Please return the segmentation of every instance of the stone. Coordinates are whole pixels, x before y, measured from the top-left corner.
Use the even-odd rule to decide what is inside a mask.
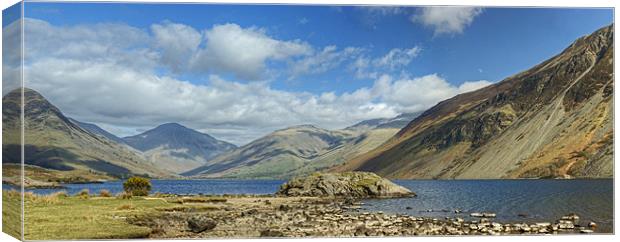
[[[217,225],[217,223],[212,219],[204,215],[198,215],[190,217],[187,221],[187,224],[190,230],[195,233],[201,233],[201,232],[214,229]]]
[[[416,196],[416,194],[406,188],[396,184],[371,172],[344,172],[342,173],[315,173],[305,177],[298,177],[293,179],[282,185],[276,195],[298,197],[302,196],[321,197],[336,197],[359,198],[383,198],[406,197]]]
[[[267,229],[260,232],[260,237],[283,237],[284,235],[284,233],[282,231],[276,230]]]
[[[571,213],[562,217],[562,220],[571,220],[576,221],[574,220],[579,220],[580,218],[577,214],[573,213]]]
[[[595,231],[588,229],[584,229],[580,230],[580,233],[592,233]]]

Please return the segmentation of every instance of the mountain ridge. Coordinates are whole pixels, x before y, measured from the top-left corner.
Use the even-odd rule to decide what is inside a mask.
[[[559,177],[611,177],[612,164],[610,152],[599,152],[612,150],[613,130],[612,118],[613,106],[613,24],[578,39],[559,54],[527,70],[507,78],[500,82],[472,92],[461,94],[440,103],[424,112],[384,144],[370,152],[350,160],[345,164],[331,170],[336,171],[359,170],[376,172],[381,175],[396,178],[524,178]],[[583,152],[590,153],[600,159],[586,158],[576,155]],[[535,132],[541,128],[543,132]]]

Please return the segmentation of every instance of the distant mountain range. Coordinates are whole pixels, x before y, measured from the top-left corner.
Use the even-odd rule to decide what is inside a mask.
[[[138,150],[142,151],[147,157],[159,167],[178,173],[193,169],[205,164],[210,159],[220,154],[231,150],[238,147],[230,143],[216,139],[211,136],[186,127],[176,123],[167,123],[137,135],[128,137],[122,138],[123,142]]]
[[[337,171],[359,170],[370,171],[393,178],[432,178],[436,179],[487,178],[545,178],[568,177],[613,177],[613,89],[614,81],[613,58],[613,24],[579,39],[558,55],[528,70],[508,78],[496,84],[443,101],[431,108],[415,119],[388,141],[370,152],[361,155],[332,170]]]
[[[342,130],[327,130],[311,125],[302,125],[276,131],[268,135],[230,152],[218,156],[211,160],[205,165],[190,171],[183,173],[183,175],[207,178],[288,178],[326,169],[342,163],[346,160],[375,148],[391,137],[414,118],[418,114],[405,114],[391,119],[377,119],[364,121]]]
[[[408,122],[404,119],[412,119],[417,114],[404,114],[391,119],[379,119],[362,122],[342,130],[330,131],[310,125],[301,125],[277,131],[239,148],[232,144],[218,140],[207,134],[199,132],[176,123],[167,123],[137,135],[121,138],[92,123],[83,122],[67,117],[38,93],[31,89],[25,89],[26,111],[26,163],[54,170],[75,170],[92,171],[115,176],[127,176],[133,174],[144,174],[156,177],[172,176],[176,174],[193,175],[197,177],[284,178],[316,171],[335,166],[346,160],[376,147],[393,135]],[[18,136],[19,91],[15,90],[3,98],[4,111],[3,116],[4,120],[3,133],[6,137]],[[19,162],[19,139],[5,138],[3,162],[14,163]]]

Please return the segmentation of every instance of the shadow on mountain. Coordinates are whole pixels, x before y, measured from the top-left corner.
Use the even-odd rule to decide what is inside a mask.
[[[56,147],[42,147],[30,145],[24,145],[25,164],[34,165],[45,168],[63,171],[70,171],[76,168],[68,164],[81,165],[87,167],[90,169],[106,173],[113,176],[126,176],[132,174],[129,170],[123,167],[109,163],[103,160],[80,160],[75,154],[68,150]],[[20,163],[21,152],[20,145],[11,144],[9,145],[3,145],[3,152],[2,163]]]

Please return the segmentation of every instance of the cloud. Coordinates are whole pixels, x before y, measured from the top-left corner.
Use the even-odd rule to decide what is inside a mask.
[[[406,66],[416,57],[417,57],[421,50],[418,46],[412,48],[406,49],[395,48],[390,50],[387,54],[382,57],[378,58],[373,61],[373,64],[378,67],[388,67],[392,69],[398,68]]]
[[[361,6],[353,8],[360,11],[362,15],[358,16],[360,22],[367,27],[374,29],[378,28],[377,27],[377,23],[383,19],[384,17],[401,15],[407,13],[406,8],[401,7],[389,6]]]
[[[202,41],[202,34],[193,28],[186,25],[169,22],[163,22],[165,23],[151,25],[151,32],[153,33],[154,47],[162,51],[161,62],[169,66],[175,71],[180,71],[184,68],[186,61],[191,58],[198,48]]]
[[[216,25],[211,29],[205,31],[206,48],[199,50],[189,65],[198,70],[218,72],[225,71],[232,72],[245,79],[259,79],[263,73],[267,61],[272,60],[285,60],[290,57],[307,54],[312,50],[309,45],[298,40],[290,41],[280,41],[267,36],[264,29],[256,28],[242,28],[236,24],[226,24],[222,25]]]
[[[401,70],[409,65],[413,59],[417,57],[422,50],[419,46],[414,46],[414,47],[405,49],[399,48],[395,48],[390,50],[383,56],[372,58],[366,55],[358,55],[354,61],[349,64],[348,68],[354,72],[356,78],[361,79],[374,79],[378,77],[379,73],[383,73],[397,70]]]
[[[356,7],[356,8],[364,11],[371,15],[382,16],[397,15],[402,14],[406,12],[405,8],[393,6],[362,6],[360,7]]]
[[[471,24],[478,15],[482,13],[482,8],[476,7],[422,7],[416,15],[411,16],[411,22],[420,23],[427,27],[432,28],[435,36],[446,34],[458,34],[463,33],[464,29]]]
[[[205,68],[218,68],[215,73],[223,69],[243,75],[259,75],[266,62],[277,60],[298,64],[298,73],[328,70],[348,62],[357,61],[363,50],[328,46],[318,50],[300,41],[281,41],[267,36],[264,30],[256,28],[245,28],[232,24],[214,26],[201,34],[202,41],[197,45],[197,32],[186,26],[166,22],[152,26],[147,31],[120,24],[105,24],[74,26],[54,26],[42,21],[28,19],[28,35],[32,40],[27,46],[28,59],[25,68],[26,85],[40,92],[69,116],[82,121],[96,123],[119,135],[132,135],[166,122],[177,122],[237,144],[243,144],[275,130],[295,125],[310,123],[326,128],[343,128],[361,120],[394,116],[401,112],[421,111],[446,98],[490,84],[486,81],[468,82],[454,86],[436,74],[412,78],[394,78],[388,75],[379,75],[378,67],[388,68],[407,65],[420,52],[417,47],[390,50],[386,54],[373,58],[367,55],[366,68],[377,72],[373,85],[342,93],[327,92],[315,93],[274,89],[268,81],[243,82],[213,73],[204,75],[209,80],[199,83],[189,82],[171,72],[161,71],[162,68],[171,68],[174,61],[189,55],[193,58]],[[245,73],[235,68],[245,66],[254,71]],[[237,55],[230,59],[220,60],[216,57]],[[184,37],[189,39],[174,39]]]
[[[21,86],[21,26],[19,21],[15,21],[5,26],[2,30],[2,80],[2,94],[4,95],[13,90]]]
[[[340,66],[344,62],[356,56],[363,51],[361,48],[349,47],[340,50],[335,46],[331,45],[326,47],[319,51],[315,51],[311,54],[303,57],[290,63],[290,72],[291,74],[289,78],[294,78],[306,74],[315,74],[322,73]]]

